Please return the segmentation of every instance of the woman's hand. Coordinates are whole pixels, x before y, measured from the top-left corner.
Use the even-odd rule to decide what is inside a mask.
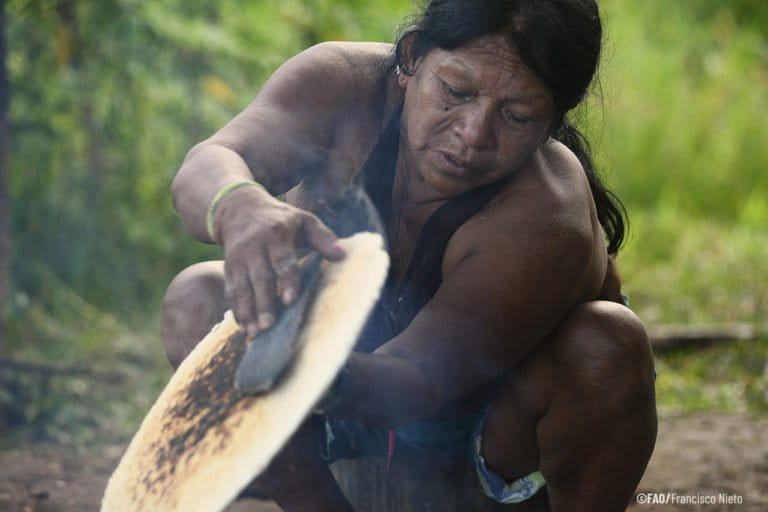
[[[315,216],[308,212],[282,202],[270,196],[266,191],[253,187],[244,187],[233,191],[220,201],[216,209],[214,230],[217,241],[224,247],[226,290],[228,300],[238,323],[245,328],[249,337],[253,337],[261,330],[267,329],[274,323],[278,301],[288,305],[298,295],[301,279],[301,274],[297,256],[297,249],[306,248],[317,250],[324,258],[334,261],[342,259],[346,253],[336,242],[338,237]]]

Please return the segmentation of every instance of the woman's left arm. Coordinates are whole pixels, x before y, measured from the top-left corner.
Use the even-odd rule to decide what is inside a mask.
[[[433,416],[446,404],[471,392],[513,367],[539,346],[575,305],[597,297],[606,271],[602,231],[585,215],[547,215],[545,219],[535,210],[510,221],[510,214],[490,216],[480,223],[461,228],[460,247],[451,250],[461,253],[457,263],[445,273],[442,283],[432,300],[419,312],[407,329],[372,354],[354,353],[349,362],[341,391],[343,399],[332,414],[390,427]]]

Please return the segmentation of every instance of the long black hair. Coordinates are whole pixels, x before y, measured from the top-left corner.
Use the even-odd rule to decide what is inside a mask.
[[[457,48],[483,35],[503,34],[527,64],[551,90],[556,106],[556,118],[551,135],[569,148],[578,158],[585,170],[596,206],[598,218],[607,236],[608,252],[614,255],[623,244],[627,224],[625,208],[617,196],[605,187],[595,169],[588,140],[569,120],[568,113],[585,99],[598,68],[602,45],[602,27],[598,7],[594,0],[430,0],[420,10],[400,36],[396,44],[392,68],[403,65],[402,44],[405,37],[413,37],[411,55],[423,55],[435,47],[449,50]]]

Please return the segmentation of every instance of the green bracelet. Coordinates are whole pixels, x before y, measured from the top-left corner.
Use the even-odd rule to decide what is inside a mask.
[[[219,189],[212,200],[208,208],[206,219],[206,224],[207,232],[211,240],[216,240],[214,232],[215,211],[218,204],[227,194],[239,188],[249,186],[255,186],[260,188],[263,190],[267,190],[262,185],[254,181],[242,181],[228,184]]]

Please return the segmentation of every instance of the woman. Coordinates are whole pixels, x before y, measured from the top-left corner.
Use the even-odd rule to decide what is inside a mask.
[[[392,266],[382,308],[360,351],[352,355],[335,390],[337,401],[326,412],[329,426],[343,431],[353,424],[381,432],[397,428],[399,442],[409,443],[408,428],[430,419],[451,426],[450,448],[459,450],[476,440],[473,458],[479,483],[491,499],[509,504],[523,501],[536,510],[624,510],[652,453],[656,432],[652,358],[642,324],[621,302],[610,253],[617,252],[623,237],[622,213],[595,174],[579,133],[566,122],[566,114],[583,100],[599,62],[601,26],[597,5],[591,0],[432,0],[414,25],[393,45],[368,43],[325,43],[309,49],[280,66],[250,106],[217,133],[190,151],[173,184],[174,203],[189,231],[199,240],[222,244],[226,261],[201,263],[183,271],[170,285],[164,305],[163,336],[170,361],[175,367],[230,306],[250,336],[272,325],[278,305],[295,299],[300,278],[296,249],[309,246],[331,261],[344,257],[333,232],[313,214],[351,181],[364,182],[383,216]],[[286,510],[350,510],[314,444],[323,431],[310,420],[258,482]],[[429,443],[441,434],[436,431],[412,443]],[[289,204],[272,197],[289,191]]]

